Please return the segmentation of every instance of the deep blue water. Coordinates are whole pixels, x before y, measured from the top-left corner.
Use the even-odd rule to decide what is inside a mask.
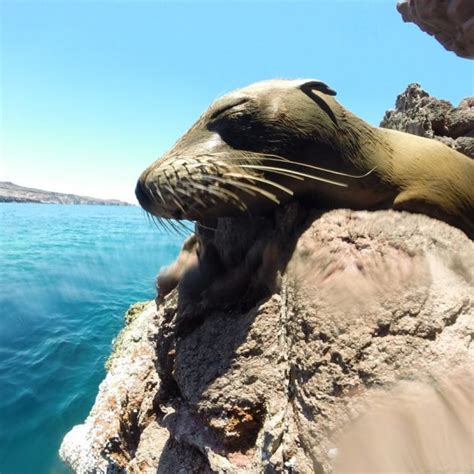
[[[175,234],[164,234],[149,223],[140,208],[128,207],[16,204],[0,204],[0,474],[33,474],[69,472],[58,458],[57,452],[64,434],[74,425],[83,421],[93,404],[98,385],[104,376],[104,363],[110,352],[112,340],[123,325],[123,314],[131,303],[154,298],[154,279],[160,267],[171,262],[178,253],[183,237]]]

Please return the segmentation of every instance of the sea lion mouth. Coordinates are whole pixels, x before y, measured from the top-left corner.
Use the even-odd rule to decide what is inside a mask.
[[[277,206],[282,202],[282,194],[294,195],[292,191],[284,186],[264,177],[259,167],[263,160],[258,154],[234,150],[222,150],[212,152],[196,153],[186,153],[186,158],[180,153],[167,156],[158,161],[143,173],[137,183],[135,192],[140,205],[149,213],[159,218],[184,219],[202,222],[209,217],[232,217],[243,214],[252,215],[257,200],[268,201],[258,205],[259,211]]]
[[[159,218],[184,219],[202,222],[208,218],[261,215],[296,197],[295,182],[301,187],[315,181],[331,187],[348,187],[344,180],[355,176],[296,161],[274,154],[229,149],[220,149],[211,153],[185,153],[186,159],[179,153],[168,155],[159,160],[143,173],[136,186],[136,195],[140,204],[146,211]]]

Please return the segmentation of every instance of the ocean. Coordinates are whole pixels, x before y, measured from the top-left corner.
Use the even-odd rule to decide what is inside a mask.
[[[44,474],[71,472],[61,462],[57,453],[63,437],[73,426],[84,420],[93,404],[99,384],[105,375],[104,364],[111,351],[112,341],[123,325],[123,314],[131,303],[151,299],[155,296],[154,281],[159,268],[172,262],[178,253],[184,236],[175,234],[167,234],[150,223],[141,208],[132,207],[54,205],[2,203],[0,209],[0,474]]]

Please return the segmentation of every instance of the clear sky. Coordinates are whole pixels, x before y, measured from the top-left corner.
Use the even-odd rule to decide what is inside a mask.
[[[419,82],[431,94],[457,104],[462,97],[474,94],[474,62],[458,58],[412,24],[404,24],[395,7],[396,0],[243,1],[237,2],[225,0],[209,2],[191,1],[40,1],[0,0],[1,18],[1,148],[0,179],[43,189],[134,201],[134,186],[140,172],[174,143],[216,96],[258,80],[277,77],[292,78],[304,77],[322,79],[335,89],[342,104],[377,126],[385,110],[393,106],[397,95],[411,82]]]

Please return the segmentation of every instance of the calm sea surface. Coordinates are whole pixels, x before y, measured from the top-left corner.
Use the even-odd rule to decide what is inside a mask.
[[[83,421],[93,404],[98,385],[104,376],[104,363],[110,352],[112,340],[123,325],[123,314],[131,303],[154,298],[154,278],[160,267],[171,262],[178,253],[183,237],[175,234],[166,235],[149,223],[141,209],[133,207],[86,206],[1,203],[0,208],[0,474],[33,474],[69,472],[56,455],[63,436],[74,425]]]

